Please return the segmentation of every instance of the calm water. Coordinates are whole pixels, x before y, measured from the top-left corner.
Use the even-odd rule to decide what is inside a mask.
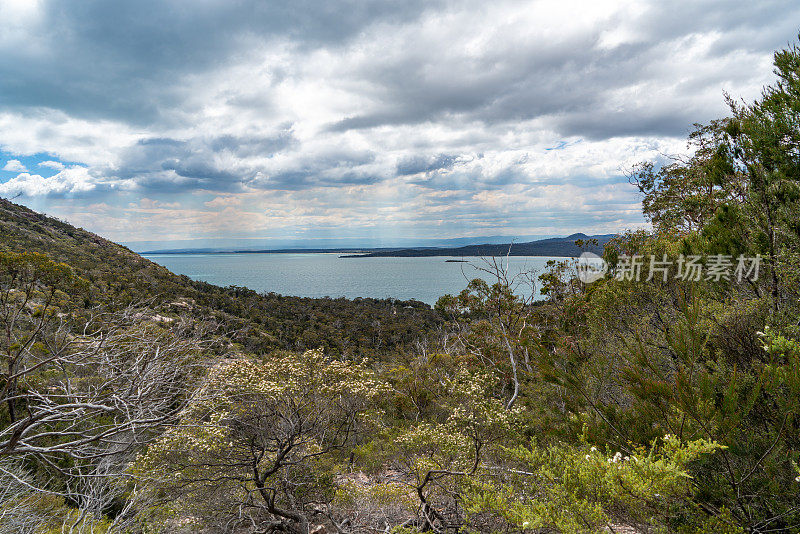
[[[468,279],[479,277],[490,279],[468,263],[446,263],[447,257],[401,258],[341,258],[336,254],[314,253],[280,254],[150,254],[145,257],[164,266],[173,272],[221,286],[235,285],[248,287],[259,292],[273,292],[285,295],[312,297],[360,297],[414,299],[433,305],[441,295],[459,293],[465,287]],[[530,257],[511,257],[509,267],[511,273],[534,269],[541,273],[547,260],[564,258]],[[470,258],[471,263],[483,265],[480,258]]]

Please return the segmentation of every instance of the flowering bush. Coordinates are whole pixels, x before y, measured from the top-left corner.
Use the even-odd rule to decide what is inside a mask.
[[[489,514],[516,528],[524,530],[553,529],[564,534],[600,533],[618,514],[643,526],[662,523],[653,521],[667,511],[670,505],[691,493],[691,478],[687,470],[688,464],[719,449],[720,445],[702,440],[684,443],[674,436],[668,435],[652,444],[651,448],[637,447],[625,455],[621,452],[603,453],[595,447],[572,447],[564,445],[541,447],[534,442],[527,446],[507,449],[510,462],[505,464],[519,467],[500,469],[492,480],[473,479],[465,497],[466,508],[472,515]]]
[[[212,368],[192,403],[184,411],[180,424],[163,435],[132,467],[133,473],[148,480],[149,486],[168,496],[161,516],[199,515],[206,521],[219,521],[226,524],[274,523],[282,528],[307,533],[312,504],[332,501],[335,491],[336,453],[380,414],[375,408],[375,399],[386,392],[385,386],[362,364],[328,360],[319,351],[310,351],[301,355],[285,354],[262,359],[238,359],[224,362]]]

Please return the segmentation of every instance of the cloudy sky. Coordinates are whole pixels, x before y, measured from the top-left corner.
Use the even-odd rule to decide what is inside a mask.
[[[336,236],[384,243],[400,237],[431,238],[496,235],[564,235],[577,231],[604,233],[642,225],[638,199],[622,175],[634,162],[682,152],[691,124],[725,115],[723,91],[751,101],[772,78],[771,53],[792,41],[800,28],[800,4],[788,1],[449,1],[197,0],[73,1],[0,0],[0,195],[120,241],[165,241],[198,238],[257,238],[303,240]]]

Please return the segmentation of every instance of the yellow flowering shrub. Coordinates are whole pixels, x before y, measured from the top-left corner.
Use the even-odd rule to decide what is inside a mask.
[[[276,520],[292,524],[304,521],[312,503],[327,502],[334,498],[337,454],[379,416],[376,400],[387,392],[385,385],[364,364],[327,359],[319,350],[301,354],[277,354],[261,359],[236,359],[223,362],[212,368],[196,395],[183,412],[180,423],[160,437],[131,467],[131,473],[148,480],[148,486],[168,497],[163,509],[166,516],[192,515],[192,510],[203,510],[198,516],[224,521],[237,516],[242,520]],[[211,502],[216,513],[208,513]]]
[[[584,534],[606,532],[616,513],[647,527],[663,523],[663,515],[677,500],[690,496],[692,491],[691,478],[687,471],[688,464],[721,448],[717,443],[699,440],[686,443],[668,434],[649,448],[636,447],[628,454],[603,452],[594,447],[572,447],[565,445],[542,447],[533,442],[528,446],[508,449],[509,459],[519,467],[499,470],[493,478],[471,479],[465,498],[466,509],[472,514],[490,514],[515,528],[524,530],[553,529],[564,534]]]

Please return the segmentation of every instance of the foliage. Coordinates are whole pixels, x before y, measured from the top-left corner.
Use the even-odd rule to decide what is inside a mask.
[[[560,445],[540,448],[534,440],[529,446],[506,449],[516,468],[503,470],[493,481],[473,481],[465,499],[465,506],[470,514],[492,513],[519,530],[534,530],[553,529],[564,534],[601,533],[611,522],[613,515],[618,515],[643,527],[663,525],[663,519],[692,492],[691,476],[687,470],[691,462],[720,448],[717,444],[700,440],[684,444],[675,436],[668,435],[654,442],[650,448],[635,447],[628,456],[620,452],[604,454],[595,447],[575,447]]]
[[[287,529],[307,532],[311,504],[331,501],[335,493],[332,460],[336,452],[349,444],[355,434],[364,430],[380,414],[373,409],[375,399],[386,392],[385,386],[363,365],[327,359],[319,352],[310,351],[302,355],[277,355],[266,360],[240,359],[221,363],[212,369],[190,405],[184,409],[178,426],[165,432],[133,466],[134,472],[145,478],[150,486],[170,496],[170,513],[206,511],[208,521],[247,523],[266,520]]]
[[[672,163],[658,168],[651,162],[641,163],[629,172],[629,180],[637,186],[642,195],[643,213],[652,223],[656,231],[662,233],[676,231],[684,235],[702,229],[715,215],[718,209],[729,203],[738,201],[746,190],[746,183],[741,171],[733,164],[730,143],[730,119],[712,121],[709,125],[696,124],[688,139],[688,147],[691,151],[691,156],[687,158],[674,157]]]

